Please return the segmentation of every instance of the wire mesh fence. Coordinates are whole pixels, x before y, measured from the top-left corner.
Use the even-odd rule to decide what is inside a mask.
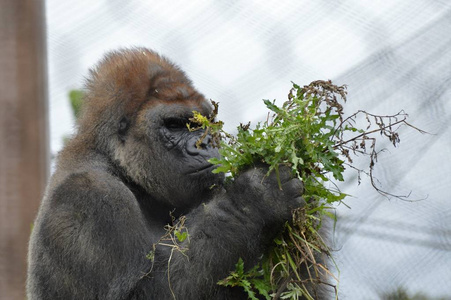
[[[451,115],[451,4],[447,1],[354,1],[266,1],[262,3],[243,1],[214,2],[196,1],[186,2],[108,1],[104,2],[80,1],[74,6],[70,1],[48,0],[47,5],[52,148],[55,153],[62,147],[62,136],[70,133],[73,126],[66,95],[72,88],[80,88],[88,69],[106,50],[137,45],[150,47],[175,60],[189,75],[199,89],[208,97],[220,102],[220,117],[231,128],[242,122],[261,120],[266,117],[261,100],[275,98],[284,102],[292,81],[302,85],[317,79],[330,79],[339,84],[347,84],[349,93],[347,108],[351,112],[361,109],[381,114],[389,114],[404,110],[411,116],[410,122],[432,134],[426,136],[404,130],[398,150],[383,144],[390,151],[381,156],[376,175],[384,188],[397,193],[412,193],[412,200],[424,199],[416,202],[405,202],[395,199],[389,200],[376,193],[364,181],[359,187],[351,171],[342,190],[354,196],[346,202],[352,209],[342,206],[337,208],[338,221],[335,231],[334,245],[340,274],[340,299],[382,299],[384,294],[402,287],[411,295],[421,292],[430,297],[451,297],[451,163],[451,133],[449,123]]]

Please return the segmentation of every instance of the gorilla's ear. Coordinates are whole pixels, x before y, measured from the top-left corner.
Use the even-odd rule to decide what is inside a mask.
[[[129,128],[130,122],[128,118],[124,116],[119,122],[118,130],[118,134],[122,142],[125,142],[125,136]]]

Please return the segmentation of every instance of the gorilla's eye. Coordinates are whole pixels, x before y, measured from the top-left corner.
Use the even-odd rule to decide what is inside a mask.
[[[123,117],[119,123],[118,133],[121,135],[124,135],[126,132],[128,128],[129,124],[129,122],[125,116],[124,119]]]
[[[189,120],[185,118],[168,118],[164,120],[164,126],[169,129],[185,129],[187,125],[185,124],[189,123]]]

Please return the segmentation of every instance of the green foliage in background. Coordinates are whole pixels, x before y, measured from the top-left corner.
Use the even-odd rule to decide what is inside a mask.
[[[401,287],[400,287],[395,290],[391,292],[387,293],[382,293],[381,295],[381,299],[384,300],[445,300],[450,298],[448,297],[430,297],[427,295],[423,293],[417,293],[413,294],[413,295],[408,293],[405,288]]]
[[[69,99],[72,110],[73,113],[76,120],[77,120],[80,115],[80,112],[83,100],[83,96],[84,94],[82,90],[71,90],[69,93]]]

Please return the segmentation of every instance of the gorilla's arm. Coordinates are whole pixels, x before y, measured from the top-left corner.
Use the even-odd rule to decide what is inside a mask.
[[[285,169],[281,174],[281,178],[283,190],[279,189],[274,171],[269,178],[264,178],[267,169],[255,168],[244,173],[226,192],[216,197],[208,203],[201,205],[186,216],[186,224],[190,238],[181,246],[189,249],[182,254],[177,250],[170,252],[169,248],[164,249],[160,255],[166,255],[165,259],[157,256],[155,260],[166,262],[154,272],[154,280],[162,282],[153,286],[158,290],[153,293],[162,299],[170,298],[172,292],[179,299],[242,299],[237,294],[231,295],[234,291],[230,289],[222,289],[216,284],[219,280],[225,278],[233,270],[239,258],[243,259],[246,267],[252,267],[263,253],[276,234],[281,231],[284,221],[290,219],[292,209],[301,206],[304,202],[300,196],[302,192],[302,183],[296,179],[291,179],[289,172]],[[248,299],[245,295],[240,292],[244,299]],[[167,283],[169,278],[170,288]]]
[[[53,191],[44,204],[52,206],[52,213],[45,216],[35,229],[38,239],[32,239],[33,257],[30,272],[36,269],[34,280],[28,283],[34,299],[156,299],[170,299],[175,295],[177,299],[239,299],[234,290],[218,287],[217,281],[227,276],[241,256],[247,267],[253,266],[267,244],[282,227],[284,221],[289,219],[291,209],[302,204],[302,184],[297,180],[290,179],[286,172],[282,172],[283,190],[279,190],[274,174],[264,180],[265,169],[253,169],[246,172],[231,185],[226,192],[217,195],[210,201],[188,213],[185,225],[188,229],[190,237],[184,243],[188,250],[184,254],[163,246],[157,248],[154,267],[146,255],[163,232],[162,228],[150,227],[137,200],[123,183],[105,172],[85,172],[71,175]]]
[[[137,201],[124,184],[105,172],[83,172],[70,175],[44,200],[42,211],[48,211],[34,227],[34,237],[31,241],[30,262],[29,272],[34,276],[28,281],[29,299],[126,299],[142,276],[150,270],[151,262],[145,258],[151,247],[151,235],[145,222]],[[51,207],[50,213],[47,207]]]

